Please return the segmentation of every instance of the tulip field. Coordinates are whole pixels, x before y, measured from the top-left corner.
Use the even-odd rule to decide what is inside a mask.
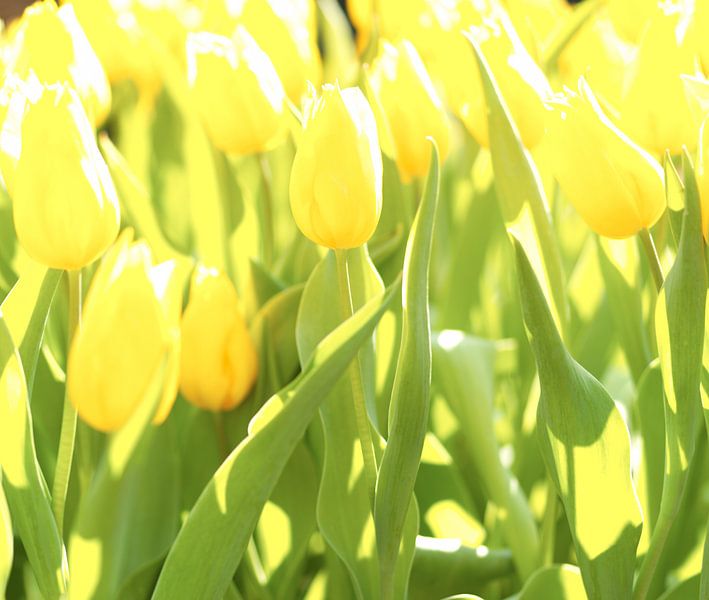
[[[709,29],[708,0],[37,0],[0,23],[0,600],[709,600]]]

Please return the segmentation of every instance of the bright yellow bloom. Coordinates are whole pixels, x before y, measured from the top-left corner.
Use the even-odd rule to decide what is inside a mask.
[[[82,268],[97,259],[116,238],[120,221],[119,208],[116,191],[106,164],[98,149],[93,131],[78,96],[72,88],[62,85],[43,89],[36,100],[28,102],[21,125],[21,145],[12,183],[13,213],[15,227],[20,244],[34,260],[53,268],[73,270]]]
[[[365,49],[370,37],[373,24],[374,6],[374,0],[347,0],[346,5],[347,12],[356,32],[357,51],[361,52]]]
[[[674,154],[678,154],[684,144],[692,148],[696,142],[696,124],[693,120],[680,74],[694,74],[697,68],[695,47],[688,34],[691,14],[677,6],[665,3],[659,4],[640,39],[637,61],[633,66],[626,94],[621,105],[619,126],[635,141],[658,156],[667,149]]]
[[[544,101],[553,93],[546,77],[522,43],[507,15],[501,7],[494,7],[479,27],[474,25],[469,30],[478,43],[488,63],[518,129],[523,143],[527,148],[532,148],[540,142],[544,134]],[[468,88],[458,102],[457,109],[462,120],[475,139],[483,146],[489,146],[487,107],[477,65],[469,77],[460,77],[459,67],[452,59],[448,68],[457,71],[457,75],[450,73],[449,78],[467,79]],[[467,50],[472,55],[472,47]]]
[[[304,235],[316,243],[334,249],[354,248],[362,245],[372,236],[379,220],[382,202],[382,162],[375,118],[371,108],[359,88],[340,89],[336,86],[323,85],[321,97],[312,100],[305,113],[305,127],[293,163],[290,182],[290,204],[295,221]]]
[[[695,7],[695,12],[694,23],[695,33],[699,46],[699,52],[704,74],[709,76],[709,37],[707,33],[709,30],[709,2],[697,0]]]
[[[617,128],[603,112],[586,82],[582,79],[579,84],[579,94],[569,91],[563,96],[548,103],[548,147],[554,174],[563,192],[589,226],[600,235],[612,238],[624,238],[632,236],[642,229],[651,227],[661,217],[666,204],[662,170],[658,162]]]
[[[542,47],[547,42],[561,22],[569,16],[572,11],[571,6],[564,0],[504,0],[503,4],[508,12],[516,30],[532,55],[538,59]]]
[[[659,0],[608,0],[608,8],[609,14],[615,28],[626,40],[636,43],[639,39],[652,15],[655,8]]]
[[[154,69],[149,48],[140,29],[134,13],[127,2],[117,3],[110,0],[65,0],[66,3],[72,5],[81,24],[107,75],[110,82],[115,83],[131,78],[141,87],[152,82],[155,77]]]
[[[242,402],[254,384],[258,371],[258,359],[256,350],[240,308],[236,290],[227,275],[201,267],[196,271],[191,288],[190,299],[182,319],[182,352],[180,374],[180,389],[185,398],[200,408],[213,411],[223,411],[230,410]]]
[[[559,73],[564,84],[574,86],[580,77],[584,77],[599,98],[609,105],[617,108],[621,102],[631,65],[636,55],[637,47],[619,36],[606,11],[599,10],[571,40],[559,58],[558,63]]]
[[[702,215],[702,229],[705,240],[709,240],[709,116],[701,126],[700,132],[697,165],[696,173],[701,203]]]
[[[317,44],[317,31],[315,25],[315,5],[313,0],[210,0],[205,7],[203,26],[205,30],[229,36],[237,25],[244,26],[271,59],[289,97],[294,103],[300,103],[301,98],[306,91],[308,82],[319,85],[322,77],[322,66]]]
[[[238,26],[231,39],[207,32],[189,34],[187,41],[188,77],[192,89],[195,106],[215,146],[227,153],[243,155],[265,151],[281,138],[285,130],[285,93],[277,73],[269,58],[244,28]]]
[[[414,46],[409,41],[403,41],[395,46],[387,42],[383,43],[379,54],[369,72],[371,86],[383,110],[387,126],[393,137],[397,164],[404,180],[426,175],[430,160],[430,145],[426,139],[430,136],[435,139],[443,161],[447,155],[450,133],[450,126],[445,109]]]
[[[94,428],[106,432],[115,431],[125,424],[146,396],[160,369],[164,367],[162,393],[153,422],[160,423],[167,418],[176,397],[178,382],[180,338],[179,333],[179,313],[181,305],[181,292],[173,260],[153,267],[149,247],[143,242],[131,242],[132,233],[126,232],[106,255],[95,274],[84,305],[81,325],[72,342],[68,362],[67,386],[69,397],[81,418]]]
[[[62,6],[59,10],[52,0],[36,2],[25,10],[13,42],[16,46],[11,68],[22,78],[27,78],[32,70],[43,85],[67,82],[76,89],[92,122],[97,125],[105,120],[110,110],[111,98],[110,88],[106,75],[98,58],[84,32],[71,5]]]

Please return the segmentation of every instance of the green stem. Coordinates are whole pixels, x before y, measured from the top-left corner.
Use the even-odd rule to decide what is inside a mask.
[[[220,411],[212,412],[216,436],[220,457],[220,462],[223,462],[229,455],[231,450],[224,421],[224,414]]]
[[[63,535],[63,526],[65,505],[73,458],[77,425],[77,414],[65,388],[62,423],[52,491],[52,505],[59,532]],[[69,319],[67,353],[67,358],[74,334],[81,321],[81,270],[67,271],[69,287]]]
[[[555,487],[551,480],[547,478],[547,495],[541,535],[541,560],[542,566],[547,566],[554,563],[555,536],[556,530],[558,500]]]
[[[651,272],[657,291],[659,292],[664,282],[664,278],[659,257],[654,241],[650,232],[646,227],[638,232],[638,234],[648,261],[649,268]]]
[[[359,359],[356,355],[349,367],[348,372],[353,396],[356,421],[363,459],[364,468],[372,511],[374,510],[375,495],[377,475],[377,467],[369,419],[367,412],[361,375]],[[347,260],[347,250],[335,250],[341,313],[343,321],[350,318],[354,314]]]
[[[268,268],[272,265],[274,258],[274,241],[275,237],[274,228],[273,205],[273,197],[271,185],[271,174],[267,159],[264,154],[259,154],[257,160],[261,176],[262,184],[262,193],[260,199],[260,210],[262,230],[262,242],[263,262]]]
[[[675,510],[667,511],[661,511],[651,538],[649,547],[643,561],[634,587],[633,600],[646,600],[648,594],[651,586],[674,520],[677,513],[678,505]]]

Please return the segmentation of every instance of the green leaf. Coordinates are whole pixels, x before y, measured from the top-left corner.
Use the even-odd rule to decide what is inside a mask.
[[[684,581],[679,583],[660,596],[657,600],[694,600],[699,599],[703,600],[707,597],[705,593],[704,597],[700,593],[700,575],[696,575]]]
[[[640,535],[642,516],[630,473],[630,443],[628,429],[615,403],[600,383],[572,358],[562,343],[538,281],[519,241],[513,238],[524,317],[538,368],[541,392],[537,414],[537,429],[546,465],[564,506],[587,593],[591,600],[610,598],[631,598],[636,549]]]
[[[47,486],[38,464],[33,436],[32,420],[25,377],[20,357],[9,330],[2,311],[0,311],[0,465],[3,471],[2,481],[16,531],[23,543],[39,587],[45,597],[51,599],[59,598],[66,591],[68,575],[66,553],[52,511]]]
[[[383,598],[387,598],[394,594],[395,572],[400,553],[404,572],[410,571],[415,537],[410,536],[409,545],[400,550],[406,521],[414,499],[413,494],[428,422],[431,378],[431,340],[429,306],[429,272],[433,235],[439,192],[439,157],[436,145],[432,142],[430,167],[421,202],[409,235],[404,262],[402,293],[402,327],[401,342],[389,409],[387,444],[381,462],[377,481],[375,511],[375,524]],[[406,596],[405,588],[397,591]]]
[[[559,329],[564,333],[568,322],[568,308],[564,273],[559,249],[555,238],[548,207],[548,203],[538,170],[529,153],[523,146],[516,126],[485,57],[473,35],[466,34],[473,48],[479,68],[488,109],[488,123],[490,134],[490,147],[498,197],[507,229],[518,239],[538,273],[542,274],[541,285]]]
[[[435,335],[433,343],[434,383],[443,393],[460,424],[469,455],[482,480],[483,487],[489,499],[499,510],[500,525],[506,542],[512,551],[518,571],[522,578],[526,578],[537,568],[540,558],[539,537],[536,524],[523,490],[514,477],[503,465],[500,458],[500,449],[496,438],[493,414],[495,359],[495,345],[491,342],[474,338],[459,331],[448,330]]]
[[[396,293],[399,285],[397,281],[319,343],[307,365],[296,379],[268,401],[252,421],[249,435],[229,456],[208,484],[192,510],[169,553],[153,596],[154,600],[171,600],[177,597],[216,597],[224,593],[241,558],[261,512],[290,456],[322,402],[345,371],[361,345],[371,337],[374,328]]]
[[[112,435],[90,487],[81,499],[69,543],[69,564],[72,575],[70,596],[74,599],[114,597],[129,577],[146,565],[164,555],[177,530],[177,451],[174,440],[169,440],[174,433],[167,424],[156,430],[150,423],[161,396],[166,360],[153,376],[139,407],[125,426]]]
[[[317,505],[318,526],[323,536],[348,568],[358,597],[365,599],[379,596],[378,562],[369,491],[363,460],[354,404],[355,399],[350,378],[346,376],[340,379],[320,408],[320,413],[325,443],[324,461]],[[296,327],[296,336],[301,364],[305,365],[318,343],[342,322],[336,258],[333,252],[328,252],[312,273],[304,290]],[[364,247],[347,251],[347,267],[350,279],[352,306],[356,310],[382,291],[383,284]],[[360,379],[370,416],[376,414],[374,407],[374,350],[372,340],[368,340],[359,353]]]
[[[2,470],[0,470],[0,597],[4,597],[6,588],[13,562],[14,544],[11,518],[2,486]]]
[[[417,540],[415,556],[411,573],[410,600],[428,600],[465,590],[481,593],[488,583],[497,579],[510,576],[514,573],[514,564],[511,554],[508,550],[492,550],[484,546],[471,547],[461,543],[458,539],[441,539],[419,536]]]
[[[538,570],[527,582],[516,600],[586,600],[586,595],[581,574],[578,568],[572,565],[555,565]]]

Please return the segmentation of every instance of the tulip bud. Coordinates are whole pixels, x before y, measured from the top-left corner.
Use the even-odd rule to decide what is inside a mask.
[[[180,374],[180,389],[186,399],[202,409],[214,411],[228,411],[243,401],[254,384],[258,371],[258,356],[240,308],[236,290],[227,276],[216,271],[201,267],[196,271],[191,288],[190,299],[182,319],[182,352]]]
[[[72,89],[63,85],[44,88],[36,101],[29,101],[21,125],[21,146],[16,168],[12,178],[13,217],[18,240],[27,253],[35,260],[51,268],[72,270],[84,267],[99,257],[115,239],[119,228],[120,218],[117,194],[106,164],[97,147],[94,132],[77,95]]]
[[[697,68],[695,49],[688,34],[690,13],[682,10],[680,5],[659,4],[640,39],[637,59],[632,68],[626,94],[621,105],[619,125],[631,138],[648,150],[659,156],[667,149],[673,154],[680,154],[683,144],[693,148],[696,141],[696,124],[693,120],[680,74],[694,74]]]
[[[304,129],[293,163],[290,182],[290,204],[295,221],[304,235],[316,243],[334,249],[354,248],[364,244],[375,231],[381,211],[382,195],[382,162],[374,114],[362,92],[357,87],[340,90],[339,86],[323,85],[321,97],[312,100],[306,111]]]
[[[706,34],[709,29],[709,2],[699,0],[695,6],[695,16],[694,20],[695,26],[695,30],[699,44],[699,49],[700,57],[704,73],[709,76],[709,38]]]
[[[608,0],[608,11],[616,31],[627,40],[633,43],[637,43],[647,24],[652,15],[653,11],[659,0]]]
[[[236,25],[241,25],[247,29],[271,60],[282,82],[287,95],[294,103],[299,103],[307,88],[308,82],[318,85],[322,77],[322,66],[317,44],[317,35],[314,0],[242,0],[235,2],[228,0],[211,0],[204,10],[203,29],[224,35],[231,35]]]
[[[43,0],[35,3],[25,10],[14,40],[16,48],[11,67],[21,78],[26,78],[32,70],[42,84],[47,85],[67,82],[77,91],[87,113],[95,125],[102,123],[109,114],[111,101],[110,86],[101,64],[78,21],[72,5],[66,5],[58,9],[52,0]]]
[[[179,314],[181,295],[173,260],[153,267],[149,247],[143,242],[131,242],[132,233],[126,232],[108,252],[94,275],[83,309],[82,322],[72,341],[68,361],[67,386],[69,397],[81,418],[94,428],[106,432],[115,431],[127,422],[144,399],[160,369],[164,369],[162,393],[153,422],[160,423],[167,418],[176,397],[179,365]]]
[[[199,33],[189,34],[187,41],[188,76],[197,110],[215,146],[227,153],[243,155],[265,151],[281,138],[285,130],[285,92],[271,61],[245,29],[239,26],[231,39],[211,33]]]
[[[696,174],[701,204],[702,214],[702,229],[705,240],[709,240],[709,117],[707,117],[701,127],[700,131],[698,155]]]
[[[589,226],[600,235],[612,238],[626,238],[654,225],[664,211],[666,204],[662,170],[658,162],[617,128],[603,112],[586,82],[582,78],[579,83],[579,95],[569,90],[562,97],[548,102],[548,147],[555,176],[563,192]]]
[[[567,0],[505,0],[504,5],[509,14],[515,29],[519,34],[529,52],[537,59],[544,44],[549,40],[561,21],[568,17],[572,10]]]
[[[428,170],[430,158],[430,146],[426,139],[429,135],[434,138],[441,154],[441,160],[445,159],[448,150],[450,127],[444,107],[416,50],[410,42],[404,41],[395,46],[385,41],[369,73],[369,81],[372,89],[383,110],[388,128],[393,137],[397,164],[403,179],[407,181],[414,177],[424,176]]]

